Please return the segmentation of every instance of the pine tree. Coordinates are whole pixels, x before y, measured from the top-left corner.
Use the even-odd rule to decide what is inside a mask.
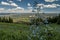
[[[2,20],[0,16],[0,18],[0,23]]]
[[[13,20],[10,16],[9,19],[9,23],[13,23]]]
[[[60,14],[59,14],[57,22],[57,24],[60,24]]]
[[[5,22],[5,17],[3,17],[2,20],[2,22]]]
[[[9,23],[9,21],[6,17],[5,22],[8,23]]]

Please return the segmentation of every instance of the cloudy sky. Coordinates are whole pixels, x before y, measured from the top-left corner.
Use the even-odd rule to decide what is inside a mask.
[[[37,7],[41,6],[40,7],[42,8],[40,8],[42,12],[53,13],[60,13],[60,0],[0,0],[0,13],[31,13],[34,7],[33,8],[34,2],[34,1],[38,2]],[[35,8],[34,11],[36,12]]]

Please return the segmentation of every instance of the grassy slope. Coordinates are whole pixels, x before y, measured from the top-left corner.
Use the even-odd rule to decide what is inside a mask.
[[[24,24],[20,24],[8,23],[0,23],[0,30],[8,30],[12,31],[13,30],[24,30],[22,31],[28,30],[29,25]]]
[[[28,32],[29,34],[29,27],[31,26],[24,24],[19,24],[7,23],[0,23],[0,40],[27,40],[28,39],[27,36]],[[56,40],[60,40],[59,36],[60,38],[60,25],[54,24],[49,24],[49,26],[53,28],[53,30],[58,32],[57,36],[55,37],[57,37]],[[45,25],[42,25],[41,28],[44,28]],[[55,40],[55,39],[54,38],[54,40]]]
[[[29,25],[22,24],[18,24],[8,23],[0,23],[0,40],[23,40],[24,37],[26,39],[24,40],[28,40],[27,39],[25,35],[27,35],[29,29]]]

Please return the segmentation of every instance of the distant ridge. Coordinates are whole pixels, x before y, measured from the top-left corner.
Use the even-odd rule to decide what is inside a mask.
[[[15,16],[16,15],[25,16],[29,16],[37,14],[38,13],[0,13],[0,15],[10,15]],[[39,13],[40,16],[42,16],[42,14],[48,16],[56,16],[60,14],[60,13]]]

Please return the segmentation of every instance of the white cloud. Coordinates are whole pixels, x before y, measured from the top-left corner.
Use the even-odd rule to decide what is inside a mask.
[[[32,13],[32,10],[30,9],[25,9],[21,7],[17,7],[15,8],[9,9],[5,9],[1,11],[0,12],[1,13]]]
[[[15,3],[12,3],[9,5],[13,6],[17,6],[15,7],[19,6]]]
[[[17,7],[18,5],[17,4],[12,2],[13,1],[9,1],[12,3],[3,2],[2,0],[1,4],[4,5],[14,6]]]
[[[17,4],[10,0],[6,0],[10,2],[9,3],[7,2],[2,1],[1,4],[2,5],[14,6],[17,8],[8,9],[0,8],[0,14],[1,12],[4,13],[28,13],[32,12],[32,8],[30,3],[28,3],[29,8],[27,10],[23,8],[18,6]]]
[[[28,9],[33,9],[33,7],[28,7]]]
[[[20,7],[18,7],[15,9],[24,10],[24,8]]]
[[[1,11],[0,12],[9,13],[19,13],[24,12],[24,8],[20,7],[16,7],[16,8],[9,9],[5,9]]]
[[[56,7],[60,6],[59,4],[51,4],[47,5],[44,5],[44,7],[49,8],[58,8]]]
[[[37,7],[41,6],[39,7],[44,8],[58,8],[56,7],[60,6],[59,4],[47,4],[49,5],[41,4],[37,4]]]
[[[45,2],[52,2],[57,1],[59,0],[45,0]]]
[[[13,3],[13,1],[8,1],[11,3]]]
[[[2,1],[1,4],[4,5],[11,5],[9,3],[5,2]]]
[[[31,4],[29,3],[26,5],[31,6]]]
[[[4,11],[5,9],[4,8],[0,8],[0,13]]]
[[[4,9],[5,8],[0,8],[0,11],[3,11]]]
[[[59,4],[51,4],[55,6],[60,6]]]
[[[37,7],[41,7],[42,10],[44,5],[45,4],[37,4]]]
[[[57,6],[53,5],[44,5],[45,8],[57,8]]]
[[[43,6],[45,4],[37,4],[37,6]]]
[[[21,2],[23,0],[16,0]]]
[[[23,9],[25,8],[20,7],[15,3],[14,3],[11,1],[9,1],[9,3],[2,1],[1,4],[2,5],[14,6],[17,8],[8,9],[0,8],[0,12],[9,13],[16,13],[27,12],[27,11]]]
[[[17,8],[8,9],[11,10],[24,10],[24,8],[20,7],[15,7]]]

